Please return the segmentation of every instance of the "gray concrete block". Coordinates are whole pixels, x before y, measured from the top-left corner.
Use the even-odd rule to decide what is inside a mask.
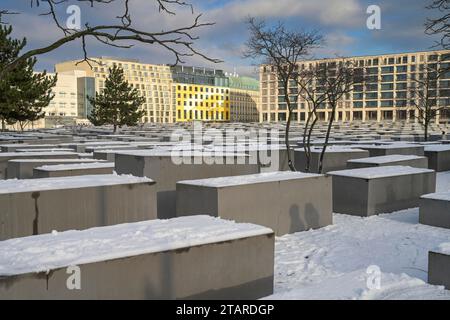
[[[278,236],[296,232],[319,228],[332,224],[332,199],[331,178],[323,175],[311,174],[296,172],[273,172],[261,174],[183,181],[177,182],[177,199],[176,204],[177,216],[181,216],[201,214],[206,214],[239,222],[247,222],[262,225],[273,229]]]
[[[389,156],[368,157],[370,158],[354,159],[347,161],[347,168],[350,169],[370,167],[387,166],[400,165],[404,166],[408,166],[420,168],[428,168],[428,158],[423,156],[407,155],[387,155]]]
[[[78,231],[64,232],[57,235],[43,235],[1,242],[0,249],[9,248],[1,258],[1,262],[8,266],[0,271],[0,299],[224,299],[228,300],[243,299],[257,299],[273,294],[274,268],[274,235],[272,230],[259,226],[247,224],[240,224],[204,216],[198,216],[164,220],[157,220]],[[67,271],[69,266],[79,266],[80,290],[69,290],[67,284],[69,275]]]
[[[428,260],[428,283],[435,285],[443,286],[448,290],[450,290],[450,252],[439,252],[429,251]]]
[[[31,145],[24,143],[17,143],[13,144],[8,144],[0,145],[1,152],[16,152],[18,149],[23,150],[29,149],[34,150],[43,150],[53,148],[59,148],[59,146],[57,145],[52,144],[36,145]]]
[[[184,163],[175,161],[171,156],[172,152],[156,152],[144,150],[140,151],[129,151],[119,152],[115,154],[115,171],[119,174],[129,174],[140,177],[148,177],[157,182],[156,185],[158,204],[158,218],[165,219],[175,217],[176,213],[176,181],[196,179],[259,173],[259,166],[256,164],[236,164],[232,154],[231,158],[232,164],[227,164],[226,159],[220,156],[216,158],[219,162],[221,158],[223,163],[214,163],[214,159],[204,154],[196,152],[194,157],[188,157]],[[239,155],[245,159],[247,156]]]
[[[33,172],[34,168],[45,165],[56,164],[69,164],[88,163],[92,163],[99,162],[99,160],[87,159],[15,159],[8,161],[7,174],[7,179],[28,179],[33,178]]]
[[[443,192],[439,193],[434,193],[425,195],[420,198],[419,222],[423,224],[450,229],[450,192]]]
[[[22,237],[50,232],[54,230],[62,231],[72,229],[84,229],[99,226],[153,219],[156,219],[156,198],[154,181],[147,179],[110,175],[97,175],[93,176],[85,176],[39,179],[17,180],[6,180],[0,182],[0,240]]]
[[[330,172],[328,171],[342,170],[347,168],[347,161],[353,159],[364,158],[369,156],[369,152],[365,150],[362,150],[354,148],[328,147],[324,156],[323,173]],[[306,155],[303,149],[295,149],[295,165],[296,169],[300,171],[304,171],[306,166]],[[313,148],[311,151],[310,172],[318,172],[319,161],[322,148]]]
[[[40,178],[63,177],[72,176],[91,175],[95,175],[112,174],[114,171],[114,163],[108,162],[98,162],[93,163],[75,164],[49,165],[38,167],[33,169],[33,178]]]
[[[383,145],[373,146],[369,146],[359,145],[358,148],[363,149],[369,151],[370,157],[382,156],[391,155],[411,155],[424,156],[424,146],[420,145],[408,144],[402,144],[397,144]]]
[[[68,152],[41,152],[43,153],[37,152],[8,152],[6,153],[0,153],[0,179],[5,179],[7,176],[7,171],[8,161],[14,159],[40,159],[44,158],[60,159],[64,158],[71,159],[75,159],[79,157],[76,153]]]
[[[391,212],[418,206],[420,197],[425,194],[435,192],[436,186],[436,173],[432,170],[420,168],[415,168],[403,166],[387,166],[385,167],[376,167],[329,172],[333,179],[333,212],[361,216],[369,216],[378,214]]]
[[[450,146],[446,145],[433,145],[425,147],[425,154],[429,161],[429,168],[434,170],[438,172],[446,171],[450,171]]]

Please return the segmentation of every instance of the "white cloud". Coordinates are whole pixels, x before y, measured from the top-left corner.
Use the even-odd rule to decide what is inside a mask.
[[[271,0],[235,0],[221,7],[207,12],[207,16],[217,21],[228,22],[232,22],[241,21],[250,15],[255,17],[266,18],[302,18],[316,18],[318,23],[327,26],[353,26],[363,20],[365,16],[365,10],[363,10],[357,0],[322,0],[318,1],[306,0],[279,0],[275,1]]]

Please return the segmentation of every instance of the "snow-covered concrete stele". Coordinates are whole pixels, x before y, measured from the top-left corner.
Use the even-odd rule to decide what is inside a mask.
[[[158,218],[162,219],[175,217],[176,213],[176,182],[182,180],[197,179],[258,173],[259,168],[257,164],[226,164],[224,159],[222,164],[205,162],[205,154],[198,152],[194,152],[192,157],[189,158],[190,163],[175,163],[172,158],[172,153],[168,151],[159,151],[143,150],[141,151],[127,151],[117,152],[115,156],[115,171],[119,174],[130,174],[141,177],[148,177],[157,182],[156,186],[158,207]]]
[[[48,164],[65,164],[88,163],[92,163],[99,162],[99,160],[87,159],[53,159],[49,158],[47,159],[14,159],[8,161],[7,172],[7,179],[28,179],[33,178],[33,169],[40,166]]]
[[[385,166],[390,166],[397,165],[408,166],[420,168],[428,168],[428,158],[423,156],[409,155],[389,155],[385,156],[381,156],[349,160],[347,163],[347,168],[350,169],[370,167]]]
[[[443,192],[428,194],[421,197],[420,200],[419,222],[423,224],[444,228],[450,229],[450,191],[446,191],[448,192]]]
[[[389,145],[367,146],[358,146],[358,148],[364,149],[369,151],[370,157],[382,156],[398,154],[396,155],[411,155],[424,156],[424,146],[421,145],[409,144],[394,143]]]
[[[425,154],[429,160],[429,168],[439,172],[450,170],[450,145],[432,145],[425,147]]]
[[[436,188],[436,175],[435,171],[428,169],[408,167],[409,166],[387,166],[385,167],[377,167],[345,170],[330,172],[328,174],[332,175],[333,195],[333,212],[347,214],[362,216],[369,216],[382,213],[387,213],[399,210],[416,207],[419,205],[419,200],[422,195],[435,192]]]
[[[99,162],[102,160],[94,160],[96,161],[91,163],[71,164],[47,165],[38,167],[33,169],[33,178],[43,178],[58,177],[75,176],[88,175],[109,174],[113,174],[115,165],[111,162]]]
[[[332,224],[332,205],[331,178],[323,175],[284,171],[286,172],[274,172],[249,175],[183,181],[177,182],[177,216],[201,214],[206,214],[236,221],[253,223],[265,226],[274,230],[277,236],[312,229],[316,229]]]
[[[328,147],[324,156],[323,167],[323,172],[325,173],[331,171],[338,170],[342,170],[347,168],[347,161],[351,159],[364,158],[369,156],[369,151],[357,149],[337,147],[330,146],[332,147]],[[294,159],[296,169],[300,171],[304,171],[306,166],[306,157],[304,149],[295,149],[295,155]],[[318,172],[319,161],[322,148],[318,148],[314,147],[316,148],[312,148],[311,153],[310,172]]]
[[[8,161],[14,159],[40,159],[45,158],[60,159],[64,158],[69,159],[78,159],[78,154],[71,152],[6,152],[4,153],[0,153],[0,179],[6,179],[7,173]]]
[[[29,236],[51,232],[54,230],[61,231],[73,229],[83,229],[129,222],[156,219],[156,203],[155,182],[150,179],[130,176],[104,175],[88,175],[88,176],[0,181],[0,240]]]
[[[444,286],[448,290],[450,290],[450,242],[446,243],[443,243],[433,250],[429,252],[428,261],[428,282],[431,284]]]
[[[271,229],[251,224],[240,224],[207,216],[194,216],[163,220],[155,220],[97,228],[81,231],[70,231],[10,240],[0,242],[0,299],[257,299],[273,293],[274,280],[274,235]],[[75,272],[79,283],[72,283]]]

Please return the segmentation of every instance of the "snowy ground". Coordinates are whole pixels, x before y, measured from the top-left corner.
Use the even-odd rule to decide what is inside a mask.
[[[334,214],[334,225],[318,230],[297,233],[277,238],[276,245],[275,274],[275,293],[268,299],[450,299],[450,291],[438,286],[431,286],[426,283],[427,277],[428,251],[435,248],[441,243],[450,241],[450,230],[422,225],[418,223],[418,207],[390,214],[363,218],[339,214]],[[437,191],[450,191],[450,172],[438,173]],[[381,272],[380,278],[373,272],[376,265]],[[376,279],[380,279],[378,287]]]

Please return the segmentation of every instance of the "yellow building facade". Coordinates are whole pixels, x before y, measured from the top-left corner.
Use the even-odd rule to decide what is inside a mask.
[[[176,121],[179,122],[194,121],[194,120],[219,122],[230,120],[230,92],[229,88],[204,85],[178,83],[174,84],[176,95],[176,106],[177,114]]]

